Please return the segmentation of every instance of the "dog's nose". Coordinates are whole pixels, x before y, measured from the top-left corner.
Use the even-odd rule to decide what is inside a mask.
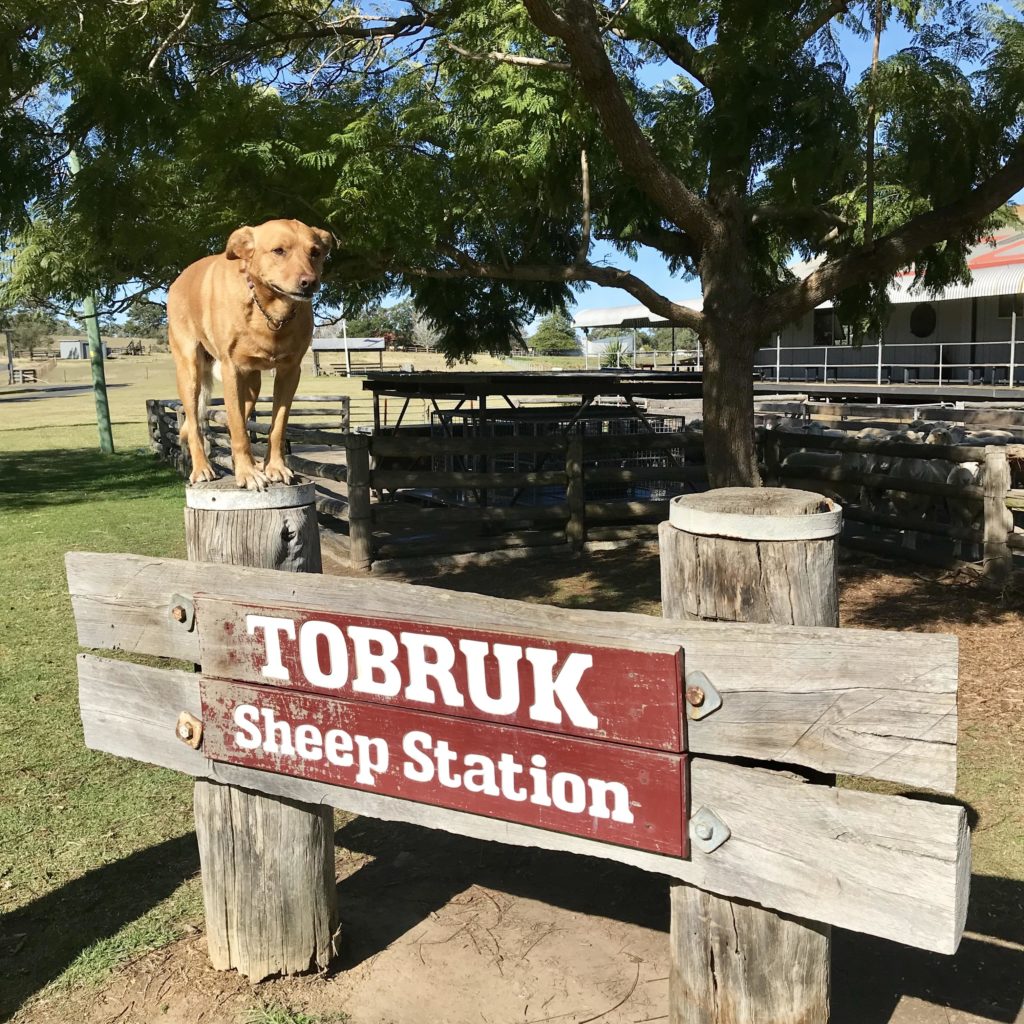
[[[304,277],[299,279],[299,286],[301,291],[310,291],[314,285],[316,278]]]

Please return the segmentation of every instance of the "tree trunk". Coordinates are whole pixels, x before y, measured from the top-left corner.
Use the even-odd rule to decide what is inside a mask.
[[[709,478],[712,488],[730,486],[760,486],[761,482],[754,442],[753,375],[753,357],[757,344],[751,339],[739,336],[732,326],[710,322],[704,338],[705,347],[703,407],[704,443]]]

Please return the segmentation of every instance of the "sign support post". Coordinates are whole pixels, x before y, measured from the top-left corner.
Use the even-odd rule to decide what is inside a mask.
[[[726,488],[673,500],[670,520],[660,527],[663,614],[674,619],[752,622],[799,626],[838,626],[836,543],[841,526],[841,512],[816,493],[773,488]],[[829,1012],[831,926],[787,916],[745,901],[722,897],[684,883],[671,889],[670,1024],[802,1024],[826,1024]],[[699,681],[687,677],[687,694]]]
[[[326,968],[337,951],[339,937],[334,858],[333,809],[197,778],[194,797],[196,829],[200,852],[209,956],[216,970],[236,969],[256,982],[270,976]],[[210,484],[192,485],[186,489],[185,531],[189,560],[315,573],[322,570],[314,485],[274,486],[263,492],[239,490],[231,477]],[[186,616],[195,612],[187,604],[181,607]]]

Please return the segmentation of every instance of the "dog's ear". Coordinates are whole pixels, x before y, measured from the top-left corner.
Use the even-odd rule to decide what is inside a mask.
[[[225,251],[226,258],[230,260],[243,259],[247,260],[252,258],[255,250],[255,239],[253,227],[245,226],[234,231],[228,239]]]
[[[330,252],[335,246],[335,239],[331,232],[317,228],[311,228],[312,232],[319,242],[324,248],[325,253]]]

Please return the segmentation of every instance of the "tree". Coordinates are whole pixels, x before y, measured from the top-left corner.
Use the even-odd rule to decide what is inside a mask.
[[[129,305],[124,323],[119,326],[119,332],[122,337],[155,339],[162,341],[167,340],[167,330],[166,309],[164,305],[140,298],[135,298]]]
[[[527,339],[527,347],[538,354],[578,354],[579,346],[571,319],[563,309],[547,315],[540,322],[534,334]]]
[[[411,338],[412,344],[425,351],[430,352],[437,348],[441,340],[441,334],[427,319],[417,312],[414,319]]]
[[[74,329],[64,320],[43,309],[28,308],[18,310],[3,318],[0,327],[7,335],[15,353],[26,353],[33,349],[52,347],[52,335],[76,333]]]
[[[910,265],[925,285],[938,288],[966,276],[965,253],[1024,182],[1020,111],[1024,88],[1024,24],[1014,11],[955,0],[705,0],[521,0],[420,0],[361,11],[349,1],[259,0],[243,5],[154,0],[123,20],[115,0],[86,0],[74,5],[17,0],[19,33],[10,55],[22,93],[34,75],[59,97],[58,114],[21,135],[55,151],[74,145],[82,154],[83,171],[71,182],[57,170],[31,187],[37,219],[19,239],[14,295],[85,294],[85,285],[164,284],[191,258],[218,249],[233,226],[283,214],[321,222],[341,239],[325,300],[354,309],[405,288],[419,311],[445,332],[440,347],[451,358],[511,348],[536,314],[558,310],[588,284],[618,287],[670,322],[697,332],[705,345],[705,445],[713,483],[755,483],[751,373],[754,353],[774,332],[829,298],[837,298],[843,321],[869,333],[884,315],[886,283]],[[637,274],[594,256],[598,240],[628,255],[647,245],[702,283],[703,311],[673,302]],[[836,32],[882,33],[895,18],[913,34],[912,44],[859,79],[850,76]],[[819,262],[799,281],[787,268],[794,256]]]
[[[353,317],[346,319],[346,332],[353,337],[379,337],[384,336],[401,344],[407,344],[412,338],[416,311],[411,300],[407,298],[389,306],[378,304],[365,306]]]

